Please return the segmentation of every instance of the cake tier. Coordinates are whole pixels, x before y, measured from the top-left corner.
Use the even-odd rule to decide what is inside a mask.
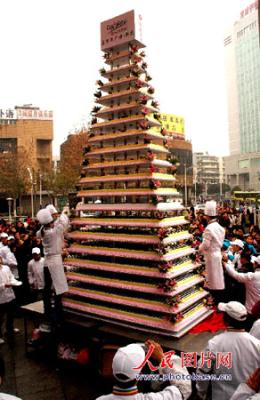
[[[126,58],[130,59],[133,56],[132,51],[128,50],[123,50],[118,53],[113,54],[105,59],[105,63],[107,64],[111,64],[115,61],[117,61],[121,60],[121,61]]]
[[[199,304],[185,314],[183,320],[179,322],[173,322],[173,321],[148,315],[141,315],[137,313],[120,310],[98,305],[93,305],[80,301],[73,300],[68,298],[64,298],[63,303],[64,307],[72,310],[79,311],[102,320],[105,320],[110,322],[114,321],[117,325],[124,322],[130,324],[129,328],[134,328],[132,324],[138,325],[142,331],[142,327],[156,328],[163,333],[163,331],[168,334],[179,336],[179,331],[184,329],[188,325],[190,330],[194,321],[196,323],[212,313],[204,304]]]
[[[117,273],[129,275],[135,275],[140,276],[151,277],[157,279],[161,279],[163,278],[168,279],[175,278],[185,273],[190,272],[200,267],[200,264],[195,264],[190,260],[174,266],[170,268],[167,272],[160,272],[157,266],[143,266],[113,263],[91,260],[69,257],[64,261],[64,265],[68,267],[68,269],[72,268],[78,268],[87,270],[98,271],[106,271],[110,273]]]
[[[87,218],[75,218],[71,220],[71,225],[82,226],[105,226],[134,227],[155,228],[172,227],[178,225],[184,225],[190,223],[182,216],[178,217],[160,219],[144,218],[140,219],[136,218],[119,218],[115,217],[111,218],[111,217],[104,218],[94,217],[96,218],[91,217]]]
[[[149,168],[150,164],[158,167],[169,168],[173,168],[173,165],[169,162],[165,160],[153,159],[155,160],[141,159],[139,160],[132,160],[110,161],[108,162],[104,161],[99,163],[91,163],[86,166],[83,166],[83,169],[88,171],[89,170],[102,169],[106,168],[127,167],[133,167],[131,166],[142,167],[146,166]]]
[[[106,303],[113,303],[123,305],[134,308],[138,308],[146,310],[151,310],[157,312],[161,312],[167,314],[176,314],[183,311],[190,306],[200,300],[204,298],[209,294],[201,288],[197,287],[188,290],[180,295],[179,303],[176,305],[170,305],[159,301],[138,297],[132,297],[125,295],[116,294],[110,293],[105,293],[101,291],[70,286],[68,294],[96,300]]]
[[[84,190],[78,192],[77,197],[85,198],[86,197],[109,197],[142,196],[166,196],[170,197],[175,196],[180,196],[176,189],[172,188],[149,189],[145,188],[128,188],[126,189],[114,189]]]
[[[181,232],[170,235],[162,241],[157,235],[126,234],[111,232],[112,233],[99,231],[100,232],[88,232],[76,231],[68,234],[67,237],[70,239],[77,241],[94,241],[92,240],[101,241],[115,242],[136,243],[151,244],[155,244],[159,245],[160,243],[167,244],[176,243],[180,241],[186,240],[191,238],[193,236],[186,231]]]
[[[135,281],[126,280],[120,279],[114,279],[110,277],[97,276],[90,274],[87,272],[83,274],[76,272],[67,272],[66,274],[68,281],[81,282],[85,283],[89,285],[94,285],[100,287],[104,287],[112,289],[119,289],[134,292],[148,293],[156,295],[164,296],[166,298],[175,296],[196,285],[201,283],[205,280],[201,275],[194,272],[189,273],[188,276],[179,276],[176,280],[176,284],[171,291],[165,291],[163,288],[159,287],[154,283]]]
[[[114,75],[122,74],[127,75],[133,68],[136,72],[138,71],[141,73],[146,71],[137,64],[128,64],[115,68],[113,68],[109,69],[101,74],[103,76],[101,77],[106,77],[108,78]]]
[[[87,153],[87,157],[108,154],[122,153],[126,153],[140,151],[152,151],[156,153],[157,152],[168,154],[169,152],[164,146],[153,144],[139,144],[135,145],[131,144],[132,145],[129,144],[124,146],[110,147],[104,147],[96,149],[94,149]]]
[[[157,132],[156,132],[149,130],[141,131],[143,130],[129,130],[124,132],[110,133],[107,134],[105,133],[101,135],[98,134],[88,139],[88,143],[99,143],[103,142],[114,141],[117,139],[123,139],[128,138],[141,137],[151,139],[157,139],[164,140],[164,136]]]
[[[141,260],[164,261],[169,261],[192,254],[196,251],[192,248],[186,246],[176,249],[168,251],[166,254],[162,255],[155,251],[133,250],[125,248],[100,247],[84,245],[77,244],[73,244],[68,248],[69,254],[83,254],[104,256],[135,259]]]
[[[137,115],[135,116],[128,116],[124,118],[114,119],[110,121],[110,120],[105,121],[96,123],[91,126],[91,131],[93,131],[100,128],[105,128],[112,127],[128,123],[140,122],[145,121],[149,122],[150,125],[160,127],[161,125],[159,121],[154,119],[143,115]]]
[[[129,84],[139,81],[142,86],[142,87],[149,86],[149,83],[143,79],[142,78],[131,76],[133,77],[123,77],[120,79],[115,79],[99,87],[99,90],[104,91],[108,91],[112,89],[110,88],[117,88],[121,86],[122,85]]]
[[[119,92],[110,94],[105,96],[101,96],[100,98],[96,99],[96,103],[106,105],[110,105],[112,100],[116,101],[117,99],[124,100],[124,98],[129,98],[130,96],[138,98],[143,95],[147,96],[148,99],[152,99],[153,96],[146,92],[148,91],[144,89],[137,89],[131,88],[127,90],[123,90]]]
[[[119,182],[147,180],[168,181],[175,181],[175,177],[173,175],[160,173],[150,173],[149,171],[145,173],[137,173],[133,175],[129,174],[104,175],[102,176],[99,175],[94,177],[85,177],[81,179],[80,178],[79,184],[94,183],[115,182]]]
[[[117,203],[107,204],[103,203],[97,204],[84,204],[78,203],[76,207],[76,211],[84,211],[88,212],[93,211],[145,211],[150,212],[155,211],[153,212],[160,211],[158,212],[169,211],[179,211],[184,209],[180,202],[174,201],[175,202],[163,203],[159,203],[155,205],[151,203]]]
[[[126,104],[122,104],[117,106],[112,106],[104,108],[99,111],[98,111],[95,113],[96,117],[101,118],[107,117],[108,116],[112,113],[120,112],[123,111],[128,110],[139,109],[143,107],[150,111],[150,113],[156,112],[160,112],[159,111],[158,109],[153,107],[150,105],[141,106],[139,102],[137,101]]]

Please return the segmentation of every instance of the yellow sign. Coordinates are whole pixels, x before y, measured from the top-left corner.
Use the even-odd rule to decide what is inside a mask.
[[[160,121],[162,125],[162,127],[166,129],[169,133],[176,134],[184,136],[185,133],[184,128],[184,119],[183,117],[172,114],[160,113]]]

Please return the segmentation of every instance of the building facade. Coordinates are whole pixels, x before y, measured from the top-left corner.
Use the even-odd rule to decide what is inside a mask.
[[[186,186],[188,201],[191,197],[191,191],[193,183],[193,174],[192,151],[192,142],[185,140],[185,121],[183,117],[178,115],[165,113],[160,113],[160,120],[163,130],[167,130],[167,136],[169,149],[173,155],[177,157],[180,165],[178,166],[176,178],[176,183],[179,189],[184,195],[185,187]],[[154,128],[155,130],[158,128]]]
[[[244,189],[260,189],[260,181],[258,178],[258,172],[260,173],[260,76],[259,28],[258,30],[258,2],[254,2],[241,12],[239,21],[235,22],[232,28],[226,37],[224,42],[226,57],[227,87],[228,97],[229,140],[230,156],[225,157],[226,178],[227,182],[231,187],[238,186]]]
[[[198,152],[193,154],[194,179],[194,182],[205,185],[205,188],[212,184],[216,184],[225,183],[225,168],[223,158],[211,155],[207,153]]]
[[[52,151],[53,129],[53,116],[52,111],[43,111],[38,107],[34,107],[31,105],[25,105],[23,106],[17,106],[13,109],[4,110],[0,108],[0,155],[4,153],[11,152],[15,153],[20,152],[26,152],[30,159],[28,159],[28,167],[32,168],[35,172],[44,172],[50,170],[52,163]]]

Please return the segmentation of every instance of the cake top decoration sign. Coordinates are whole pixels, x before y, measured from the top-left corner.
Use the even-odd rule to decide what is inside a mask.
[[[101,50],[107,50],[113,47],[135,40],[140,40],[141,29],[140,28],[141,19],[139,15],[135,15],[134,9],[130,11],[125,13],[108,20],[101,22]]]

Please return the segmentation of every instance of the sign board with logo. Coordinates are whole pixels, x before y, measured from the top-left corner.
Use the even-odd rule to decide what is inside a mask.
[[[17,119],[33,119],[48,120],[52,120],[53,118],[53,112],[51,111],[41,110],[37,109],[23,108],[16,108],[16,113]]]
[[[172,114],[160,113],[160,122],[162,126],[162,128],[165,128],[168,133],[174,136],[175,135],[180,136],[178,137],[184,138],[185,136],[184,119],[183,117]],[[161,128],[156,127],[152,129],[158,132],[159,132]]]
[[[184,119],[183,117],[172,114],[160,113],[160,121],[162,125],[162,127],[166,129],[169,133],[176,133],[184,136]]]
[[[35,108],[27,108],[17,107],[14,109],[0,109],[0,120],[19,120],[23,119],[26,120],[30,119],[45,120],[53,120],[53,111],[39,110],[41,109]]]
[[[101,50],[107,50],[111,48],[128,42],[135,39],[141,41],[142,29],[142,19],[141,15],[135,15],[134,10],[128,12],[105,21],[101,22]]]

